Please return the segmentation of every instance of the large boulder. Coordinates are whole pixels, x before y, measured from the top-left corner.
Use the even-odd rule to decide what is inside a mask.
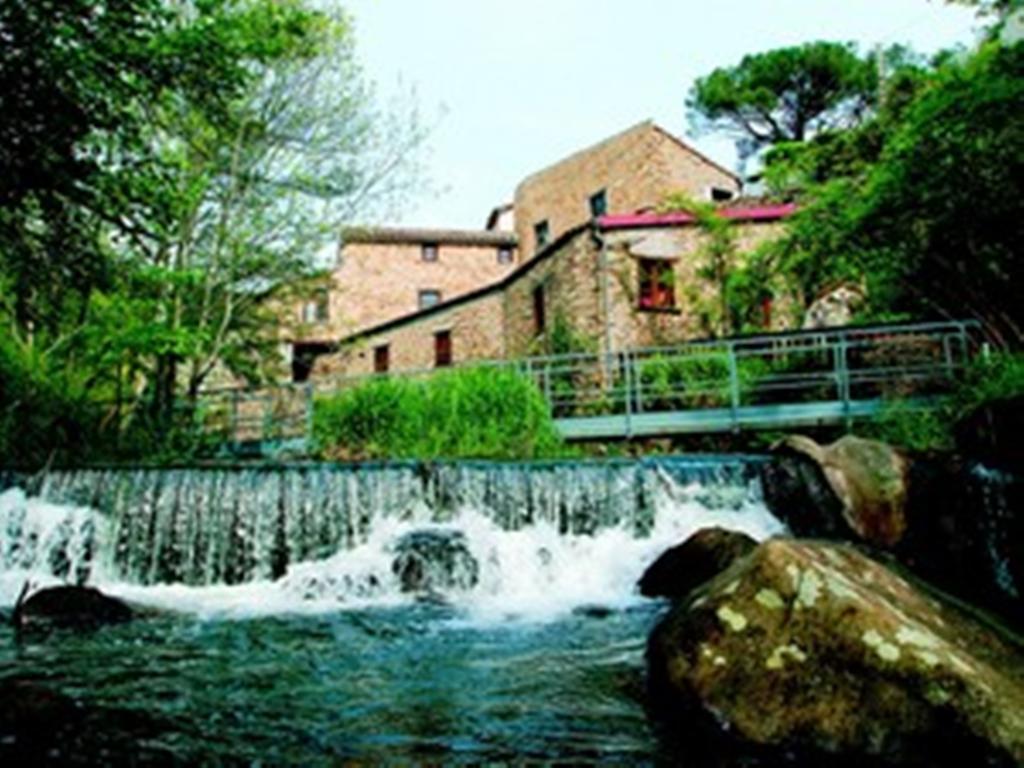
[[[639,592],[646,597],[666,597],[672,599],[682,598],[692,590],[727,568],[737,559],[747,554],[758,545],[752,537],[743,533],[716,527],[700,529],[682,543],[665,551],[645,571],[638,583]]]
[[[861,759],[897,760],[906,765],[945,765],[1014,766],[1024,761],[1024,657],[1019,639],[995,629],[848,545],[772,538],[675,605],[649,639],[648,658],[650,688],[665,717],[714,723],[747,744],[762,745],[822,762],[824,753],[842,754],[859,766]]]
[[[892,547],[900,541],[907,529],[908,481],[911,463],[901,452],[881,442],[848,435],[827,446],[822,446],[806,436],[793,435],[785,438],[773,447],[774,460],[763,466],[762,476],[767,504],[798,535],[821,536],[841,535],[844,530],[875,546]]]
[[[58,628],[90,629],[104,625],[131,620],[135,614],[132,608],[122,601],[104,594],[95,588],[79,586],[64,585],[41,589],[27,596],[24,590],[12,614],[12,621],[18,629],[43,630]]]
[[[889,551],[918,575],[959,596],[997,612],[1016,625],[1024,627],[1024,563],[1020,554],[1024,531],[1024,517],[1019,512],[1024,495],[1024,480],[1014,471],[981,463],[973,457],[953,454],[915,455],[912,459],[884,443],[848,436],[824,447],[805,437],[792,435],[774,446],[771,460],[763,465],[761,472],[766,504],[798,536],[850,539]],[[1009,437],[994,439],[994,444],[1005,445]],[[995,463],[993,451],[981,454]]]
[[[403,592],[416,593],[437,593],[455,590],[469,590],[477,584],[479,576],[479,566],[469,547],[465,534],[457,529],[439,528],[430,528],[407,533],[397,540],[394,546],[395,555],[392,565],[392,571],[398,578]]]

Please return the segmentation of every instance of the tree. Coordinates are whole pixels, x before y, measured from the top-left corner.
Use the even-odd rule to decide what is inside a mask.
[[[279,373],[280,313],[274,302],[319,274],[318,254],[335,242],[341,226],[372,203],[404,190],[409,160],[421,137],[414,116],[391,116],[375,111],[354,61],[349,25],[342,16],[301,39],[301,45],[267,65],[259,78],[224,112],[211,114],[199,104],[171,102],[157,111],[155,138],[165,171],[146,192],[156,204],[144,208],[137,224],[154,234],[134,240],[128,252],[153,280],[149,287],[166,343],[149,375],[157,387],[159,407],[167,407],[180,381],[191,400],[218,364],[251,383]]]
[[[806,140],[815,131],[852,125],[862,119],[874,101],[877,85],[877,71],[874,63],[859,56],[851,44],[816,42],[747,56],[736,66],[719,68],[695,82],[687,102],[692,121],[699,130],[718,130],[733,136],[748,154],[781,142]]]
[[[966,60],[946,59],[887,124],[861,127],[874,133],[874,146],[851,163],[842,160],[859,137],[854,131],[829,144],[820,144],[810,150],[827,173],[827,178],[805,177],[800,211],[789,221],[788,234],[773,246],[776,266],[808,297],[836,278],[862,279],[868,287],[869,313],[876,318],[911,317],[973,318],[979,320],[989,340],[1002,347],[1019,348],[1024,342],[1024,316],[1017,295],[1022,276],[1017,250],[1024,237],[1020,206],[1024,133],[1018,117],[1024,107],[1024,45],[1004,46],[991,41]]]
[[[404,188],[400,172],[420,137],[414,117],[380,110],[357,72],[347,20],[310,8],[301,0],[104,0],[99,3],[14,0],[0,8],[0,78],[20,99],[3,103],[0,128],[11,173],[0,181],[0,324],[0,386],[4,408],[0,425],[28,423],[27,416],[52,413],[75,419],[79,433],[98,429],[99,403],[111,399],[152,403],[148,411],[166,424],[183,389],[194,394],[216,363],[255,377],[272,357],[277,319],[267,299],[288,292],[316,271],[316,254],[353,212]],[[28,442],[59,446],[57,431],[38,425],[29,441],[22,441],[19,458],[28,458]]]

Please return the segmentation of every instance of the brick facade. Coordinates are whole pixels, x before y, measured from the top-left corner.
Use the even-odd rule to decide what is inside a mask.
[[[347,231],[325,295],[325,316],[316,317],[315,306],[299,303],[289,311],[296,324],[283,324],[282,338],[292,343],[293,375],[318,378],[369,374],[386,362],[389,371],[433,369],[438,335],[445,334],[454,365],[475,360],[512,359],[554,351],[552,332],[563,320],[587,349],[596,352],[675,343],[707,334],[696,310],[716,289],[698,274],[702,259],[702,230],[685,214],[656,214],[656,208],[672,192],[706,200],[714,189],[728,196],[741,191],[738,178],[648,121],[601,142],[525,179],[517,188],[514,203],[495,207],[483,230],[364,229]],[[723,215],[735,219],[739,252],[746,251],[777,234],[785,206],[750,208],[730,203]],[[642,258],[649,273],[651,258],[657,259],[659,276],[669,270],[675,299],[672,308],[643,306],[638,296]],[[418,297],[425,290],[437,291],[440,305],[423,310]],[[534,225],[546,221],[549,242],[537,249]],[[592,195],[602,193],[603,212],[593,210]]]
[[[340,249],[328,283],[326,318],[317,320],[314,308],[304,317],[306,303],[316,302],[316,293],[300,298],[290,310],[294,324],[288,329],[291,340],[337,340],[420,310],[420,292],[433,291],[444,302],[500,280],[515,268],[517,257],[514,238],[511,234],[465,231],[394,229],[367,229],[354,231]],[[434,247],[430,260],[424,257],[424,246]]]
[[[628,213],[656,208],[671,193],[682,192],[692,197],[707,200],[712,186],[739,194],[740,182],[736,176],[715,164],[650,122],[644,122],[580,152],[524,179],[516,189],[514,206],[516,232],[523,259],[528,260],[538,249],[534,228],[539,222],[547,221],[549,230],[549,242],[558,238],[561,234],[593,217],[590,202],[593,195],[603,191],[607,207],[605,213]]]
[[[388,323],[349,339],[338,354],[322,357],[314,373],[319,377],[373,373],[374,349],[387,344],[390,371],[434,368],[434,336],[440,331],[450,332],[454,364],[483,360],[514,359],[557,351],[550,348],[551,333],[561,318],[589,351],[601,353],[631,348],[669,345],[706,335],[694,306],[696,300],[713,298],[716,288],[699,276],[705,235],[696,224],[654,222],[647,226],[577,226],[498,283],[445,306]],[[670,272],[675,294],[674,306],[669,310],[643,309],[639,303],[640,261],[653,255]],[[781,225],[778,217],[762,221],[739,221],[734,224],[738,255],[750,252],[759,244],[778,235]],[[784,330],[790,323],[780,311],[772,329]]]
[[[350,338],[337,353],[320,357],[313,371],[313,378],[320,380],[348,376],[358,376],[374,373],[375,349],[387,347],[389,370],[400,371],[435,369],[435,335],[442,331],[450,334],[453,363],[457,364],[472,360],[496,360],[505,358],[505,341],[501,319],[503,314],[501,291],[494,290],[436,311],[421,313],[409,321],[397,320],[377,330]]]

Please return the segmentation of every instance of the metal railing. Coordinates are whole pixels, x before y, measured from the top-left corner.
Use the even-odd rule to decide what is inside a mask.
[[[869,414],[863,405],[897,397],[925,405],[926,399],[948,392],[979,348],[977,324],[969,321],[851,327],[705,340],[671,346],[629,349],[609,354],[572,354],[465,363],[467,367],[485,365],[517,370],[536,384],[556,420],[572,436],[579,421],[606,419],[605,433],[627,435],[644,432],[633,427],[646,419],[664,433],[673,430],[665,415],[704,412],[700,423],[709,430],[745,428],[753,414],[758,422],[785,426],[786,406],[802,405],[810,418],[816,411],[848,420]],[[251,442],[301,440],[310,437],[315,397],[352,389],[381,376],[428,377],[439,373],[438,368],[348,377],[256,389],[207,391],[201,395],[199,423],[204,431],[221,435],[224,444],[235,447]]]

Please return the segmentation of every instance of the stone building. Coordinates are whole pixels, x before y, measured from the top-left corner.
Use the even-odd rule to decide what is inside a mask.
[[[671,344],[694,338],[704,332],[692,307],[705,281],[696,274],[704,234],[694,218],[686,214],[639,213],[602,216],[571,228],[500,280],[431,307],[367,328],[344,339],[337,351],[318,359],[313,375],[320,378],[436,368],[464,362],[518,358],[547,352],[556,322],[563,322],[596,353]],[[782,220],[794,210],[792,205],[739,205],[721,209],[720,214],[733,221],[739,251],[746,251],[777,235]],[[766,317],[767,325],[782,328],[786,318]]]
[[[294,307],[294,323],[282,325],[294,379],[435,367],[464,361],[518,357],[547,349],[551,323],[563,322],[601,351],[678,340],[699,334],[688,293],[701,289],[695,274],[700,233],[690,216],[656,212],[668,195],[681,193],[693,199],[720,201],[725,215],[736,219],[742,247],[772,235],[784,210],[740,204],[740,179],[648,120],[528,176],[516,188],[513,202],[494,207],[482,230],[371,228],[346,230],[328,283]]]

